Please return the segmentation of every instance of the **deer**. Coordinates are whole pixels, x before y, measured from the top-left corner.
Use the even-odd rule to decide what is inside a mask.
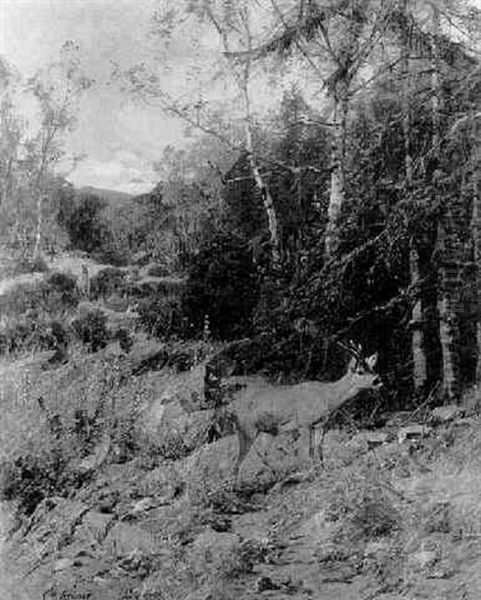
[[[315,429],[320,423],[324,423],[322,437],[329,418],[332,414],[362,391],[379,389],[383,385],[380,376],[374,371],[378,357],[377,353],[362,359],[361,347],[350,342],[349,346],[342,346],[351,356],[346,372],[339,380],[331,382],[309,381],[291,385],[272,385],[258,376],[248,376],[243,379],[245,385],[234,394],[234,398],[229,406],[238,440],[238,453],[233,472],[235,484],[238,480],[241,467],[260,433],[267,433],[275,436],[280,432],[292,429],[307,428],[309,432],[309,456],[314,459]],[[231,379],[243,380],[239,377]]]

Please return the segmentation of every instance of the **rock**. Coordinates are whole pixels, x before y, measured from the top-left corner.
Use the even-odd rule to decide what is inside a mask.
[[[434,424],[445,424],[454,421],[454,420],[464,416],[466,411],[463,407],[455,405],[446,405],[448,406],[437,407],[432,410],[430,418],[430,422]]]
[[[115,508],[118,504],[120,499],[120,494],[118,490],[105,490],[100,493],[96,499],[96,506],[99,512],[103,514],[111,514]]]
[[[72,468],[73,471],[82,475],[86,475],[86,474],[96,470],[104,463],[109,453],[111,446],[111,439],[109,434],[105,433],[102,439],[95,447],[93,452],[79,461],[73,463]]]
[[[261,593],[265,591],[276,590],[282,589],[280,585],[272,581],[271,577],[266,576],[262,576],[256,581],[255,588],[257,592]]]
[[[124,557],[130,555],[135,551],[145,554],[154,554],[158,546],[158,542],[154,535],[149,531],[138,526],[122,522],[118,522],[112,527],[106,537],[102,545],[113,555],[117,557]]]
[[[169,358],[169,355],[164,345],[162,344],[151,342],[148,347],[138,348],[135,347],[131,348],[130,357],[131,371],[134,376],[140,375],[149,371],[157,371],[162,369],[166,365]]]
[[[387,541],[381,540],[383,541],[370,541],[366,544],[364,552],[364,557],[377,556],[382,555],[388,552],[390,547]]]
[[[195,401],[202,396],[204,370],[200,366],[187,372],[180,374],[174,374],[167,372],[160,377],[157,386],[162,391],[157,398],[152,401],[146,406],[140,419],[141,427],[146,436],[156,445],[165,440],[178,436],[182,437],[184,446],[191,448],[196,447],[197,441],[204,442],[204,434],[210,424],[213,417],[213,411],[197,410],[202,401]]]
[[[154,277],[163,278],[168,277],[168,272],[166,268],[162,265],[158,263],[154,262],[149,262],[143,266],[140,270],[139,275],[141,277]]]
[[[162,465],[148,472],[139,484],[139,493],[148,496],[154,497],[159,504],[168,504],[183,491],[184,485],[184,480],[180,473],[181,469],[179,466],[171,463]]]
[[[74,560],[71,558],[63,558],[56,561],[53,566],[52,569],[53,572],[57,572],[66,570],[70,570],[73,566]]]
[[[398,411],[396,412],[386,414],[386,418],[385,427],[399,427],[409,422],[412,416],[412,411]]]
[[[400,444],[406,441],[419,440],[429,436],[432,431],[431,427],[424,425],[410,425],[400,429],[398,432],[398,441]]]
[[[159,506],[164,503],[158,499],[153,497],[145,497],[138,501],[129,511],[129,515],[134,516],[138,516],[150,510]]]
[[[389,441],[389,434],[384,432],[370,431],[364,431],[357,434],[348,442],[348,446],[352,446],[356,447],[361,446],[367,446],[367,449],[372,449],[382,445]]]
[[[425,569],[430,567],[435,564],[438,559],[437,553],[435,551],[427,550],[421,550],[411,555],[409,561],[413,567],[417,567],[421,569]]]
[[[112,523],[115,517],[111,514],[107,514],[92,510],[85,515],[81,524],[78,528],[75,535],[76,539],[85,543],[87,547],[92,547],[101,543],[105,538]]]
[[[179,472],[183,480],[194,486],[200,481],[207,482],[213,487],[217,485],[221,485],[232,476],[232,472],[235,459],[237,455],[237,439],[233,436],[232,435],[201,447],[190,455],[183,459],[179,466]]]
[[[147,264],[148,264],[151,259],[151,256],[149,252],[143,251],[139,251],[134,254],[131,259],[132,265],[136,265],[141,267]]]

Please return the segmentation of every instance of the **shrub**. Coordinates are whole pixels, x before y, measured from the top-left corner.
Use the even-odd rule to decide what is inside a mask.
[[[132,338],[127,329],[122,327],[115,331],[112,335],[112,340],[118,340],[121,350],[127,353],[129,353],[133,346],[134,342]]]
[[[391,534],[399,528],[401,521],[400,516],[382,482],[371,476],[370,479],[361,479],[361,475],[357,474],[356,476],[338,483],[333,490],[331,499],[326,512],[328,520],[338,523],[337,535],[340,541],[348,539],[354,543],[360,540],[374,539]]]
[[[50,289],[58,294],[63,304],[67,306],[73,306],[77,304],[79,300],[79,295],[77,287],[77,277],[71,273],[59,272],[54,272],[46,279],[46,284]]]
[[[41,456],[30,454],[22,455],[11,461],[2,464],[0,470],[2,474],[2,485],[0,491],[0,499],[5,500],[16,500],[18,512],[30,516],[43,499],[58,492],[62,474],[65,468],[65,464],[59,454],[46,452]]]
[[[209,317],[211,332],[215,338],[226,339],[234,339],[252,333],[252,317],[259,298],[259,285],[256,269],[252,260],[252,253],[247,242],[243,237],[232,232],[221,231],[205,243],[193,260],[183,301],[183,312],[197,335],[203,331],[205,316]]]
[[[62,206],[58,216],[59,223],[65,228],[70,239],[71,244],[75,248],[89,253],[101,250],[105,240],[110,236],[101,214],[106,204],[104,200],[92,194],[88,194],[82,197]]]
[[[156,277],[166,277],[170,274],[169,273],[168,269],[164,266],[159,264],[151,264],[153,265],[149,265],[146,269],[146,274],[147,276]]]
[[[28,314],[32,317],[38,318],[42,314],[54,317],[77,305],[79,298],[74,277],[68,274],[54,273],[45,280],[18,284],[0,297],[0,312],[6,317],[18,317]]]
[[[37,350],[49,350],[55,347],[55,337],[52,332],[52,327],[56,324],[62,326],[55,321],[47,320],[39,318],[35,316],[25,316],[8,320],[0,327],[0,354],[16,353]]]
[[[122,270],[114,267],[108,267],[101,270],[91,278],[90,283],[91,294],[92,298],[107,297],[112,295],[123,288],[127,274]]]
[[[32,257],[24,254],[16,260],[14,265],[12,274],[16,275],[32,273],[37,273],[35,272],[43,273],[48,272],[48,266],[43,256],[39,255]]]
[[[183,321],[181,304],[179,300],[159,297],[152,297],[140,301],[138,306],[139,320],[140,325],[148,332],[152,335],[165,339],[183,332]]]
[[[105,347],[109,339],[109,334],[107,328],[107,317],[101,310],[97,309],[88,312],[73,320],[71,326],[83,344],[88,345],[91,352],[95,352]]]

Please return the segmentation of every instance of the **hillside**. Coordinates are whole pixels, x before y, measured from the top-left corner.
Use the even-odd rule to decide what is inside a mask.
[[[291,441],[277,441],[275,451],[264,438],[244,468],[242,491],[234,492],[228,480],[237,442],[231,436],[201,447],[181,459],[164,449],[165,458],[151,456],[147,449],[121,463],[113,455],[66,495],[57,494],[40,503],[32,516],[3,539],[3,589],[13,594],[7,598],[31,598],[49,589],[47,597],[112,599],[142,597],[239,599],[262,598],[370,599],[397,600],[403,598],[477,598],[481,590],[481,543],[479,537],[479,453],[474,451],[481,441],[481,431],[478,417],[456,417],[455,421],[443,422],[420,437],[399,444],[396,425],[384,429],[385,441],[369,450],[370,432],[359,432],[355,437],[334,431],[326,439],[326,469],[295,456]],[[183,376],[165,372],[139,378],[135,384],[142,389],[162,389],[164,401],[153,398],[143,428],[152,435],[156,425],[179,427],[189,417],[175,406],[162,418],[159,409],[167,397],[192,391],[201,379],[198,368]],[[11,364],[2,368],[3,393],[12,375],[28,370],[36,394],[48,384],[32,365]],[[54,375],[58,382],[72,380],[73,365]],[[205,410],[189,422],[201,428]],[[22,428],[18,422],[10,423],[12,433]],[[86,377],[88,367],[85,363],[79,376]],[[100,366],[90,362],[89,371]]]
[[[139,331],[136,313],[109,309],[104,299],[98,299],[94,309],[103,311],[111,323],[122,322],[132,334],[133,345],[123,352],[116,338],[94,353],[86,346],[72,345],[67,363],[47,367],[48,351],[3,357],[0,365],[2,492],[0,519],[2,599],[59,598],[109,600],[137,598],[238,599],[400,600],[407,598],[478,598],[481,592],[481,550],[479,501],[481,428],[478,391],[465,395],[462,406],[384,414],[384,425],[376,431],[354,426],[330,429],[323,443],[324,462],[308,457],[307,432],[301,428],[260,435],[242,467],[238,485],[231,478],[239,444],[229,421],[229,404],[217,409],[208,408],[206,371],[226,345],[199,341],[163,343]],[[88,310],[88,303],[82,301],[77,310]]]
[[[81,195],[84,194],[91,194],[97,196],[102,199],[110,203],[122,203],[132,199],[134,195],[125,192],[114,190],[99,188],[91,186],[84,186],[77,189],[76,193]]]

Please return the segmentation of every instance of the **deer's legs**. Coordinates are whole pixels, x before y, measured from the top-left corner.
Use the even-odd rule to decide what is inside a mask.
[[[309,426],[309,456],[312,460],[314,457],[314,448],[316,436],[315,433],[315,429],[313,426]]]
[[[327,430],[327,423],[326,423],[322,426],[321,433],[320,442],[318,446],[318,453],[321,465],[324,467],[324,451],[323,453],[324,440]]]
[[[238,438],[238,442],[239,446],[237,459],[234,468],[234,478],[235,482],[237,482],[241,466],[243,462],[250,450],[255,440],[255,436],[251,436],[240,428],[237,432]]]
[[[320,431],[312,424],[309,428],[309,457],[314,460],[315,456],[315,452],[317,449],[317,456],[319,457],[321,465],[323,465],[323,447],[324,439],[326,431],[326,426],[325,424],[321,427]]]

